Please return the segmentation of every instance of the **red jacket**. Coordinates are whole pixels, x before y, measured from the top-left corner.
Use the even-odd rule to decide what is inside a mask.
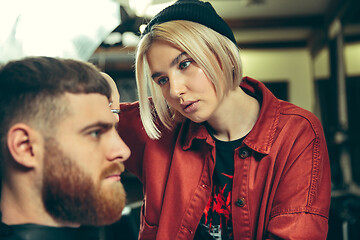
[[[331,182],[329,161],[326,144],[321,124],[313,114],[290,103],[279,100],[261,83],[250,78],[244,78],[241,85],[244,90],[257,96],[261,104],[261,112],[254,127],[244,140],[241,146],[235,152],[232,198],[232,220],[235,239],[273,239],[275,236],[282,239],[326,239],[328,227],[328,215],[330,204]],[[150,140],[144,131],[140,120],[138,103],[122,104],[118,132],[131,149],[132,153],[130,159],[125,162],[127,169],[137,175],[143,184],[144,196],[139,239],[158,239],[162,240],[185,239],[192,239],[211,193],[212,185],[212,175],[215,163],[215,143],[204,126],[187,120],[172,131],[164,130],[160,140]]]

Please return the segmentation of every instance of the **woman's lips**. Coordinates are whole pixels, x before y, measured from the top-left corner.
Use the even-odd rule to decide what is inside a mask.
[[[198,104],[199,100],[195,101],[186,101],[181,104],[181,106],[182,110],[186,113],[191,113],[197,110],[198,108]]]

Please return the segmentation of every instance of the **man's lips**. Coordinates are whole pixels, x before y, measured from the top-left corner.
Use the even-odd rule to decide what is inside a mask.
[[[121,173],[119,174],[120,173],[116,173],[111,175],[110,175],[105,178],[108,179],[112,179],[118,181],[122,180],[121,179]]]
[[[109,179],[117,181],[121,181],[121,175],[123,171],[119,172],[117,172],[111,173],[106,176],[106,179]]]
[[[108,179],[113,179],[119,181],[121,180],[121,175],[124,171],[125,169],[123,164],[117,165],[119,164],[116,164],[111,167],[107,168],[107,170],[105,172],[105,178]]]

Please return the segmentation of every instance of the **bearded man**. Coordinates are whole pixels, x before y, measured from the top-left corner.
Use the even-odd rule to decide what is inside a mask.
[[[123,162],[129,158],[130,150],[119,136],[115,129],[118,120],[110,110],[109,105],[111,89],[107,81],[93,65],[75,60],[45,57],[29,57],[21,60],[10,62],[0,69],[0,129],[1,145],[0,152],[1,174],[1,199],[0,204],[1,212],[0,239],[99,239],[97,235],[85,230],[79,226],[101,226],[111,224],[119,220],[126,198],[120,175],[124,170]]]

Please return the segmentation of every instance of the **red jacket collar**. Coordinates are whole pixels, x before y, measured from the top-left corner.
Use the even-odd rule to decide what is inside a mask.
[[[247,93],[257,98],[261,106],[260,114],[258,119],[251,131],[244,140],[243,143],[253,150],[261,154],[268,155],[274,140],[274,136],[278,123],[280,111],[280,101],[266,88],[264,84],[254,79],[248,77],[244,77],[240,85],[241,88]],[[183,136],[183,149],[186,150],[193,144],[194,139],[204,139],[209,145],[214,146],[214,141],[211,137],[203,124],[194,123],[189,120],[186,120],[181,124],[179,136]]]

